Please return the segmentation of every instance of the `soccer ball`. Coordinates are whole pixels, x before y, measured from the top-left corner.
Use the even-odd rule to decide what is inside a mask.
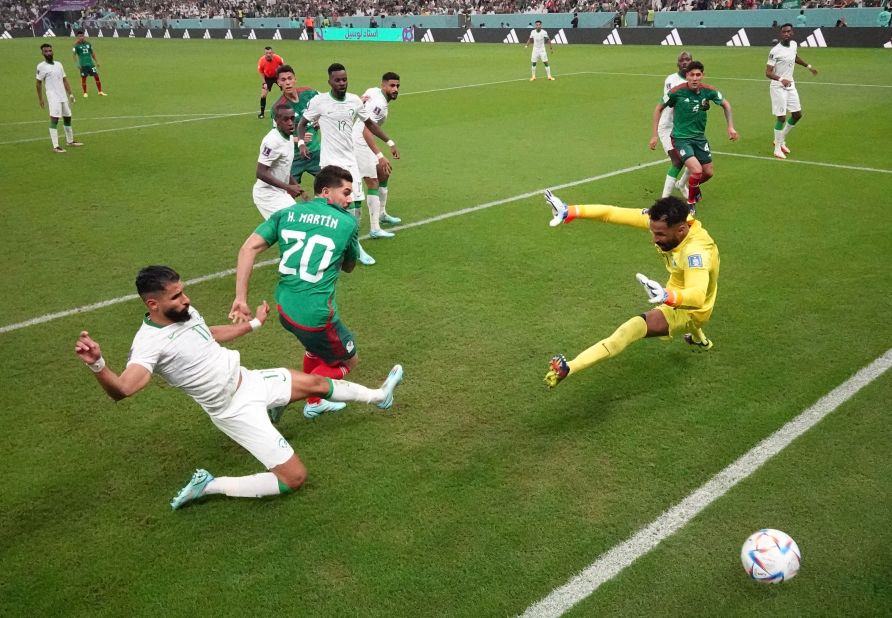
[[[751,578],[757,581],[765,583],[779,583],[793,578],[797,573],[800,567],[801,555],[798,545],[790,536],[781,531],[773,529],[762,529],[752,534],[744,543],[741,550],[741,560],[744,569]]]

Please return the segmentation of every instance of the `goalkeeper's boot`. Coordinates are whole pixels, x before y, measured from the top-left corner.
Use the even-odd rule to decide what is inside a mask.
[[[268,415],[271,421],[274,425],[280,421],[283,414],[288,405],[289,404],[284,404],[286,405],[273,407],[268,409]]]
[[[401,365],[397,364],[391,370],[385,381],[381,387],[381,390],[385,392],[385,396],[384,400],[376,405],[382,409],[389,409],[393,404],[393,392],[396,386],[402,382],[403,374],[403,369]]]
[[[694,351],[700,351],[704,352],[712,349],[714,345],[712,341],[705,337],[700,340],[695,339],[693,334],[687,332],[684,336],[684,341],[691,346]]]
[[[309,419],[314,419],[323,414],[328,413],[333,413],[341,410],[346,407],[347,404],[342,402],[334,402],[323,399],[321,399],[319,403],[306,403],[302,414]]]
[[[549,370],[544,379],[545,383],[549,388],[553,388],[568,375],[570,370],[564,355],[559,353],[553,356],[549,363]]]
[[[197,469],[190,480],[171,501],[170,506],[175,510],[203,495],[206,487],[215,477],[205,469]]]

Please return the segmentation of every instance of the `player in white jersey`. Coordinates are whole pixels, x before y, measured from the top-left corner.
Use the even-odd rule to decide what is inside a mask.
[[[262,140],[256,171],[256,180],[252,192],[254,203],[265,220],[277,211],[294,205],[297,197],[306,197],[298,182],[290,175],[294,156],[294,146],[291,138],[295,123],[295,113],[289,105],[279,105],[274,111],[276,128],[272,129]]]
[[[772,112],[776,117],[774,132],[774,157],[785,160],[790,151],[786,144],[786,136],[802,117],[800,100],[793,77],[795,64],[806,67],[813,75],[817,75],[817,70],[801,58],[797,51],[798,45],[793,39],[793,26],[789,23],[781,25],[780,42],[770,50],[765,73],[770,82],[770,93]],[[787,112],[791,113],[787,120]]]
[[[543,62],[548,80],[555,80],[552,76],[547,54],[545,50],[545,43],[548,42],[550,51],[553,53],[553,44],[551,39],[546,31],[542,29],[542,22],[538,19],[535,23],[535,29],[531,31],[525,47],[526,49],[532,42],[533,46],[531,57],[531,76],[530,81],[536,80],[536,69],[537,61],[541,60]]]
[[[361,177],[356,159],[353,138],[353,125],[359,120],[364,123],[372,135],[389,144],[394,158],[399,158],[399,151],[387,135],[369,116],[359,96],[347,92],[348,82],[347,71],[341,63],[333,63],[328,68],[330,92],[319,94],[311,99],[298,125],[297,134],[302,135],[309,123],[318,123],[321,135],[320,167],[334,165],[349,171],[354,179],[353,190],[354,203],[351,209],[357,221],[361,220],[361,202],[364,197]],[[380,161],[382,168],[388,175],[392,169],[370,135],[367,141],[368,146]],[[359,262],[365,265],[372,265],[376,261],[360,246]],[[309,158],[309,152],[303,140],[298,140],[300,156]]]
[[[40,46],[44,60],[37,65],[36,76],[36,89],[38,101],[41,108],[49,107],[50,125],[49,131],[54,152],[59,153],[67,152],[59,144],[58,133],[57,129],[59,118],[63,118],[63,127],[65,132],[67,145],[73,147],[83,146],[81,142],[75,140],[71,123],[71,111],[69,102],[73,103],[75,99],[70,87],[65,71],[60,62],[54,61],[52,45],[46,43]],[[43,93],[44,87],[46,91],[46,104],[45,106]]]
[[[671,133],[673,128],[674,112],[674,107],[666,107],[661,114],[658,125],[658,136],[661,144],[670,159],[670,166],[664,179],[664,185],[661,197],[665,198],[671,195],[674,187],[685,197],[688,174],[687,168],[679,158],[672,142]],[[666,95],[677,86],[686,83],[685,72],[692,58],[688,51],[682,51],[677,58],[677,71],[667,76],[664,82],[662,95]]]
[[[386,238],[395,236],[392,232],[381,229],[380,223],[397,224],[402,220],[386,214],[386,202],[388,191],[388,182],[390,174],[383,171],[379,162],[384,159],[383,153],[374,154],[368,146],[366,134],[368,130],[363,123],[355,123],[353,130],[353,138],[358,167],[367,189],[367,202],[370,215],[370,228],[369,237],[374,238]],[[381,87],[369,88],[362,97],[366,111],[374,122],[380,127],[387,119],[389,111],[389,102],[397,100],[400,86],[400,76],[393,72],[387,72],[382,77]],[[392,141],[387,145],[394,146]]]
[[[340,401],[363,401],[387,410],[392,405],[394,388],[402,380],[402,367],[396,365],[380,389],[371,389],[351,382],[329,379],[285,368],[252,371],[241,366],[239,353],[219,345],[260,328],[268,316],[269,306],[264,301],[250,322],[209,327],[198,312],[191,306],[178,273],[166,266],[148,266],[137,274],[136,287],[148,310],[142,325],[134,338],[126,368],[120,375],[112,371],[103,358],[99,344],[84,330],[75,344],[75,354],[88,365],[107,394],[116,401],[131,396],[145,387],[154,373],[192,397],[207,413],[216,426],[260,461],[269,471],[242,477],[215,477],[206,470],[198,469],[188,483],[170,503],[176,509],[203,495],[216,494],[238,497],[257,497],[290,493],[301,487],[307,477],[307,470],[292,448],[273,425],[270,418],[291,402],[313,395]]]

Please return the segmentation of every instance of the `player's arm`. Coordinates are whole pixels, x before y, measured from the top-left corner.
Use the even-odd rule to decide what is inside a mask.
[[[549,46],[549,50],[552,54],[554,52],[553,43],[553,39],[551,38],[548,39]]]
[[[652,134],[648,146],[651,150],[655,150],[656,146],[659,142],[658,131],[658,127],[663,110],[667,107],[666,97],[655,107],[652,118]]]
[[[795,63],[808,69],[813,76],[817,76],[818,72],[813,66],[809,64],[796,54]]]
[[[366,136],[366,131],[377,137],[382,141],[386,143],[390,148],[392,156],[396,159],[400,159],[400,153],[395,143],[371,117],[364,120],[366,128],[363,133]],[[377,149],[374,145],[370,137],[366,137],[365,136],[366,142],[375,154],[378,155]]]
[[[92,339],[87,331],[81,331],[75,346],[75,353],[81,360],[91,368],[97,381],[113,400],[118,401],[134,394],[146,386],[151,378],[151,374],[143,365],[131,364],[119,375],[110,369],[102,356],[99,344]]]
[[[341,270],[350,274],[354,269],[356,265],[359,253],[358,229],[353,234],[346,250],[344,256],[341,266]]]
[[[309,107],[305,110],[300,119],[294,132],[298,136],[304,136],[307,130],[307,127],[310,122],[314,122],[318,120],[319,116],[317,115],[311,120],[304,115],[310,111]],[[299,138],[296,143],[298,147],[301,158],[305,159],[309,159],[310,157],[309,151],[303,137]]]
[[[524,47],[527,48],[533,41],[532,36],[530,36]]]
[[[732,111],[730,103],[727,100],[723,99],[721,103],[727,124],[727,130],[729,139],[733,141],[738,139],[738,133],[734,128]]]
[[[91,56],[93,60],[96,67],[99,68],[100,68],[100,66],[97,58],[94,51],[93,51],[91,47]]]
[[[67,76],[63,76],[63,82],[64,88],[68,96],[69,100],[73,103],[75,100],[74,94],[72,92],[69,81],[68,82]]]
[[[265,238],[255,231],[244,242],[238,253],[236,275],[236,294],[228,317],[235,323],[246,322],[251,319],[251,312],[247,302],[250,278],[258,255],[269,248],[270,244]]]
[[[217,343],[224,343],[242,336],[260,328],[265,322],[269,313],[269,306],[266,300],[261,305],[257,307],[254,318],[249,321],[240,323],[210,326],[209,330]]]
[[[285,191],[293,197],[299,197],[303,192],[302,188],[297,184],[293,177],[289,177],[289,184],[279,180],[272,174],[270,166],[259,161],[256,168],[256,178],[270,185],[281,189]]]
[[[545,191],[545,198],[552,210],[553,216],[550,225],[554,227],[562,223],[568,223],[577,218],[590,219],[610,223],[630,226],[642,229],[649,229],[649,218],[646,210],[595,204],[583,205],[567,205],[550,191]]]
[[[636,279],[641,283],[647,293],[649,302],[655,304],[666,304],[673,307],[691,310],[695,310],[701,308],[706,299],[709,281],[709,271],[704,268],[684,270],[684,287],[680,288],[674,286],[666,287],[640,273],[636,274]]]
[[[36,90],[39,106],[43,109],[45,106],[43,95],[43,83],[40,79],[36,79]]]

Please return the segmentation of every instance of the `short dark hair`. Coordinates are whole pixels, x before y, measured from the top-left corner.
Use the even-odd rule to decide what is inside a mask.
[[[136,288],[140,297],[144,299],[148,296],[163,291],[170,283],[174,283],[180,280],[180,275],[174,270],[168,266],[156,265],[150,265],[141,269],[137,275],[136,280]]]
[[[329,165],[322,168],[316,176],[314,180],[314,191],[317,196],[326,188],[331,188],[335,189],[340,188],[344,180],[345,181],[352,184],[353,180],[352,174],[346,169],[333,165]]]
[[[80,29],[75,32],[76,35],[80,35],[85,34],[85,31],[82,29]]]
[[[52,45],[48,43],[45,43],[40,46],[41,51],[42,51],[47,48],[52,48]]]
[[[338,63],[334,63],[329,66],[327,70],[330,77],[334,72],[343,71],[347,71],[343,64]]]
[[[400,77],[397,73],[393,72],[385,72],[382,77],[382,81],[389,81],[394,80],[399,81]]]
[[[276,78],[283,73],[291,72],[289,73],[296,74],[292,66],[287,64],[284,64],[279,66],[276,70]]]
[[[281,112],[293,110],[292,106],[288,103],[285,102],[277,104],[274,108],[274,118],[278,118]]]
[[[789,22],[783,24],[779,27],[782,29],[786,27],[794,28],[793,24]]]
[[[673,226],[687,220],[690,212],[690,206],[683,200],[675,196],[670,196],[657,200],[648,210],[648,214],[651,221],[664,221],[668,226]]]
[[[263,49],[266,51],[272,51],[272,47],[268,46],[267,46]]]
[[[689,71],[698,69],[702,72],[706,71],[705,70],[704,66],[701,61],[692,60],[688,65],[685,70],[685,76]]]
[[[537,20],[533,23],[540,24],[543,22],[541,20]]]

